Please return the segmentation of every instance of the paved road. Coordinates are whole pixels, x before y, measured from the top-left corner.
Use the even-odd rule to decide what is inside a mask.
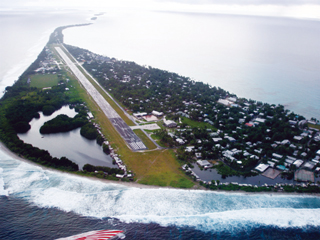
[[[118,114],[90,82],[70,59],[60,47],[55,47],[56,50],[63,59],[74,74],[85,88],[87,92],[91,95],[95,102],[97,103],[104,113],[109,119],[113,125],[116,129],[132,150],[143,150],[148,149],[141,140],[123,120]]]

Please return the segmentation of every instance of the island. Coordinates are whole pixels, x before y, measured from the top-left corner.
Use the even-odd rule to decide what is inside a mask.
[[[252,192],[258,191],[316,193],[320,192],[318,175],[320,171],[320,124],[316,118],[308,119],[279,105],[264,103],[249,99],[241,98],[218,87],[208,85],[174,73],[96,54],[84,49],[64,44],[62,31],[68,27],[82,27],[88,24],[58,27],[51,35],[48,43],[35,61],[12,86],[6,88],[6,92],[0,102],[0,140],[13,152],[24,158],[45,166],[77,174],[120,181],[133,181],[141,184],[182,188],[195,188],[217,190],[240,190]],[[44,124],[39,131],[46,134],[64,132],[81,127],[81,135],[87,138],[96,140],[106,154],[110,154],[118,168],[111,168],[87,164],[81,169],[73,162],[66,157],[58,158],[52,157],[49,152],[23,142],[16,134],[27,132],[30,128],[30,120],[39,117],[39,111],[48,116],[65,105],[75,109],[78,114],[73,118],[64,115],[60,115]],[[258,184],[238,181],[227,181],[230,176],[247,179],[259,177],[271,179],[275,179],[271,184],[263,183]],[[211,171],[215,171],[219,175],[219,179],[208,179]],[[276,182],[280,178],[287,181]]]

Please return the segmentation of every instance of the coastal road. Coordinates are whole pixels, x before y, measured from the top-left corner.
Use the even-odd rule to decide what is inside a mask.
[[[146,150],[147,148],[141,140],[133,131],[123,120],[102,95],[98,91],[84,75],[78,68],[65,53],[60,47],[55,47],[55,49],[78,79],[80,82],[98,105],[111,122],[115,128],[131,149],[135,151],[142,150]]]

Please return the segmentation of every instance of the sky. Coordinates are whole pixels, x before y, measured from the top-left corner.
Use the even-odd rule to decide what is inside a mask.
[[[79,9],[107,11],[113,8],[131,10],[146,10],[171,11],[213,13],[250,15],[287,17],[320,19],[320,0],[1,0],[0,6],[0,10],[23,9],[37,9],[42,8],[58,10],[59,9]]]

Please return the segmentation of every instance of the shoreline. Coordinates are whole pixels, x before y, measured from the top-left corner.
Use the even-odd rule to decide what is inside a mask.
[[[102,183],[117,184],[122,185],[128,187],[155,189],[162,188],[167,188],[176,189],[169,186],[168,187],[164,187],[151,185],[147,185],[141,184],[134,182],[129,182],[115,181],[106,179],[102,179],[94,177],[89,176],[85,176],[77,174],[73,174],[69,172],[67,172],[61,171],[57,169],[51,168],[35,163],[30,160],[21,157],[11,151],[0,141],[0,151],[4,152],[7,155],[15,160],[16,160],[35,166],[42,168],[44,170],[65,174],[76,177],[86,178],[90,180],[104,182]]]
[[[279,196],[283,195],[284,196],[299,196],[304,197],[308,196],[313,197],[320,197],[320,194],[316,193],[303,193],[291,192],[293,193],[287,192],[248,192],[236,190],[237,191],[213,190],[207,189],[201,186],[197,188],[189,188],[191,189],[183,188],[175,188],[168,186],[145,185],[135,182],[129,182],[115,181],[106,179],[102,179],[94,177],[89,176],[85,176],[77,174],[73,174],[69,172],[65,172],[55,169],[46,167],[33,162],[30,160],[21,157],[11,151],[0,141],[0,150],[10,157],[16,160],[35,166],[39,167],[44,170],[50,171],[62,174],[66,174],[70,176],[83,178],[94,181],[98,181],[102,183],[119,185],[130,188],[145,189],[151,189],[155,190],[160,189],[176,190],[191,191],[207,191],[215,193],[226,194],[231,194],[254,195],[268,195],[272,196],[274,195]]]

